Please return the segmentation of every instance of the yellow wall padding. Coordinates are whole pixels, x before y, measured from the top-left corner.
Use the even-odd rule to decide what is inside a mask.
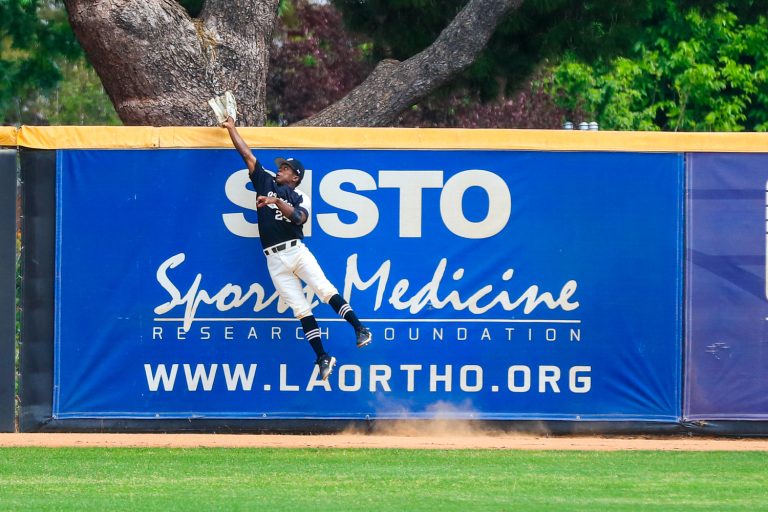
[[[4,127],[0,127],[0,147],[4,146],[11,147],[16,147],[17,143],[17,131],[15,127],[6,127],[2,126]]]
[[[530,130],[383,128],[260,127],[238,129],[250,147],[277,148],[465,149],[504,150],[592,151],[681,152],[713,152],[768,153],[768,133],[697,133]],[[18,132],[18,145],[29,148],[56,149],[100,148],[107,149],[143,148],[233,148],[225,129],[213,127],[49,127],[24,126]]]
[[[41,149],[74,149],[97,148],[119,149],[134,148],[156,148],[159,141],[158,128],[152,127],[119,127],[111,126],[107,127],[93,126],[22,126],[19,131],[18,138],[18,145],[22,147]]]

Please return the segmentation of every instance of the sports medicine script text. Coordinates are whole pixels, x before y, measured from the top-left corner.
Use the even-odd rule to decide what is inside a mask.
[[[376,293],[374,310],[380,310],[385,294],[389,291],[388,303],[396,310],[407,310],[412,314],[417,314],[426,307],[437,309],[450,307],[457,311],[466,310],[474,314],[482,314],[499,305],[504,311],[512,311],[522,306],[524,314],[529,314],[542,304],[551,310],[559,308],[564,311],[571,311],[579,308],[579,302],[572,299],[578,286],[576,280],[569,280],[562,286],[557,297],[550,292],[540,290],[538,285],[531,285],[519,296],[511,297],[507,290],[494,290],[494,285],[488,284],[480,287],[468,296],[462,296],[458,290],[449,288],[445,275],[448,264],[447,258],[442,258],[437,265],[431,279],[424,284],[413,284],[407,279],[399,279],[389,290],[391,260],[384,261],[373,275],[367,281],[359,275],[357,262],[358,254],[351,254],[347,260],[343,295],[351,301],[353,290],[365,290],[375,286]],[[223,312],[239,308],[253,298],[253,312],[262,311],[276,301],[279,314],[288,310],[275,291],[268,296],[264,286],[257,282],[251,284],[246,288],[230,283],[212,293],[202,287],[203,276],[200,272],[186,291],[182,292],[171,279],[168,272],[183,263],[186,257],[185,253],[179,253],[164,261],[158,268],[156,275],[157,281],[169,295],[171,299],[153,309],[156,315],[162,315],[179,306],[184,307],[183,330],[189,331],[201,304],[213,305],[218,311]],[[453,282],[458,282],[464,276],[464,269],[459,268],[451,275]],[[513,278],[514,269],[506,269],[501,276],[502,281],[508,281]],[[317,303],[311,290],[305,287],[308,299],[314,307]]]

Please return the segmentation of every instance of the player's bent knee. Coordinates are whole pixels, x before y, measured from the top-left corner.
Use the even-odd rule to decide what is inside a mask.
[[[311,308],[309,309],[300,309],[302,310],[293,309],[295,318],[301,320],[301,319],[312,315],[312,311]]]
[[[322,289],[323,290],[318,290],[318,296],[322,302],[327,304],[333,296],[338,294],[338,290],[331,285],[330,287]]]

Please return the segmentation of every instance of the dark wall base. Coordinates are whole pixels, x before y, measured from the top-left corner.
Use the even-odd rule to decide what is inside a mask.
[[[22,232],[23,241],[22,258],[23,283],[22,288],[22,324],[20,364],[21,368],[20,387],[20,406],[19,429],[27,432],[38,431],[52,416],[53,380],[54,298],[56,203],[55,190],[56,168],[56,151],[21,150],[22,204],[23,213]]]
[[[15,301],[16,279],[15,271],[16,261],[16,150],[0,150],[0,432],[13,432],[15,428],[15,401],[16,393],[15,384],[16,380],[15,361]]]

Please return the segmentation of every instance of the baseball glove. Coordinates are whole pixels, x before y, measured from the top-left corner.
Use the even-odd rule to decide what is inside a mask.
[[[219,124],[223,123],[228,117],[232,117],[235,122],[237,119],[237,107],[235,99],[231,91],[226,91],[224,95],[214,97],[208,100],[208,102],[214,113]]]

